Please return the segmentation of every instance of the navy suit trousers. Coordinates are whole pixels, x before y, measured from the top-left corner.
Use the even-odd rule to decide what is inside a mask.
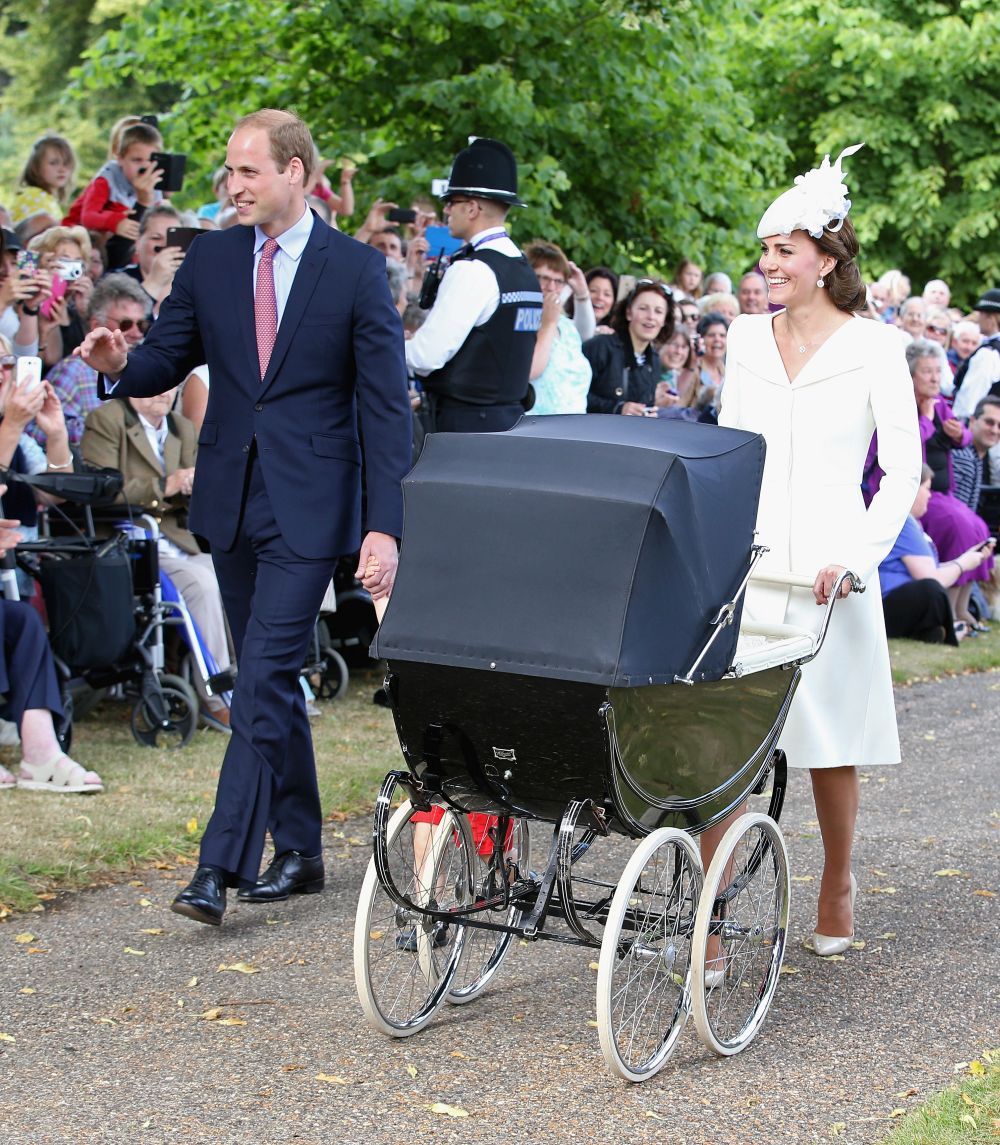
[[[312,856],[321,852],[321,812],[311,734],[303,695],[298,680],[322,599],[334,568],[335,558],[312,559],[299,557],[283,542],[266,489],[257,457],[250,463],[237,538],[231,550],[213,552],[213,560],[237,655],[238,673],[231,711],[232,734],[221,769],[215,808],[201,843],[201,863],[222,868],[232,885],[250,885],[257,879],[267,831],[271,831],[276,855],[292,849]]]
[[[0,599],[0,640],[3,646],[3,660],[0,664],[0,693],[5,693],[5,698],[0,699],[0,716],[20,724],[25,710],[47,709],[57,717],[63,716],[63,709],[53,659],[44,625],[35,609],[28,602],[14,602]]]

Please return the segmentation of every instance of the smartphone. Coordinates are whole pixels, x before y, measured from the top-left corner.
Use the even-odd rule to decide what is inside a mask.
[[[16,255],[16,266],[20,277],[32,277],[39,267],[39,257],[36,252],[27,250],[19,250]]]
[[[160,168],[163,173],[157,188],[163,192],[176,192],[182,190],[187,155],[182,153],[163,153],[155,152],[151,158],[154,166]]]
[[[29,391],[41,383],[42,362],[40,357],[34,356],[26,356],[17,358],[15,385]]]
[[[40,314],[47,319],[52,319],[53,304],[66,295],[66,282],[59,274],[55,274],[52,281],[51,296],[42,303],[40,307]]]
[[[196,227],[171,227],[167,229],[166,238],[166,245],[169,247],[177,247],[186,252],[194,238],[203,233],[201,229]]]
[[[416,222],[417,214],[416,209],[396,208],[392,208],[387,212],[386,217],[387,221],[397,223],[412,224]]]
[[[982,552],[994,546],[996,542],[996,538],[990,537],[977,547],[977,551]]]
[[[452,237],[447,226],[431,226],[426,229],[424,236],[428,243],[427,257],[433,259],[438,257],[442,254],[449,255],[456,253],[464,244],[463,240]]]

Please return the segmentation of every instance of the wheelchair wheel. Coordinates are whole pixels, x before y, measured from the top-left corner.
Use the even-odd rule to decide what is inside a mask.
[[[320,645],[318,663],[313,666],[308,675],[310,685],[318,700],[335,700],[341,698],[347,691],[349,679],[349,671],[346,661],[329,643]]]
[[[479,929],[469,926],[464,928],[466,932],[463,953],[447,998],[448,1003],[459,1005],[472,1001],[483,992],[495,976],[510,948],[515,934]],[[505,863],[514,863],[513,869],[519,877],[527,877],[530,861],[529,823],[525,820],[513,820],[510,844],[504,851]],[[475,881],[472,901],[485,892],[489,873],[489,855],[481,855],[481,848],[475,847],[471,864]],[[511,906],[504,912],[495,911],[485,912],[486,920],[511,927],[516,926],[520,911],[516,906]]]
[[[354,964],[356,988],[368,1022],[377,1030],[394,1037],[408,1036],[423,1028],[447,997],[462,953],[465,936],[464,927],[443,924],[396,903],[381,884],[373,856],[366,869],[356,914],[354,937]],[[445,909],[467,903],[471,881],[471,837],[464,819],[446,811],[439,825],[424,821],[406,801],[394,813],[386,829],[388,864],[393,883],[408,900],[421,907],[439,906]],[[460,846],[448,842],[456,832],[460,838]]]
[[[764,1020],[778,982],[786,941],[790,892],[790,881],[786,849],[780,830],[770,816],[758,813],[740,816],[726,832],[709,867],[695,925],[693,945],[692,1009],[696,1026],[703,1043],[719,1055],[728,1056],[743,1050],[757,1033]],[[707,971],[723,969],[721,980],[706,987],[706,955],[714,959]]]
[[[609,1069],[627,1081],[637,1082],[649,1078],[663,1067],[673,1050],[690,1012],[692,938],[695,916],[704,880],[699,850],[687,833],[671,828],[660,828],[640,841],[624,871],[611,902],[600,951],[597,987],[597,1019],[601,1047]]]
[[[140,696],[133,708],[131,715],[131,730],[136,741],[143,746],[179,749],[190,743],[198,726],[199,706],[197,696],[192,687],[180,677],[167,674],[159,676],[159,695],[155,692]]]

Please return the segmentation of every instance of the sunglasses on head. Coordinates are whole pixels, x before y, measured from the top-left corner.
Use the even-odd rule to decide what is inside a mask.
[[[660,281],[648,278],[637,280],[630,294],[629,300],[632,301],[639,293],[644,291],[648,288],[654,288],[659,291],[668,302],[673,302],[673,293],[667,285]]]
[[[146,318],[135,320],[130,318],[126,318],[121,320],[112,320],[117,322],[117,327],[122,333],[126,333],[134,327],[144,334],[150,329],[152,322]]]

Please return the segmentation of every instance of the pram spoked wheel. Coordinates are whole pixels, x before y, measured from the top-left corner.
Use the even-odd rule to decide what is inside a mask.
[[[192,687],[180,677],[163,673],[159,678],[159,688],[146,691],[136,701],[131,714],[131,730],[136,741],[145,746],[178,749],[189,744],[197,729],[199,708],[197,696]]]
[[[640,841],[624,870],[612,900],[601,945],[597,986],[597,1020],[601,1047],[608,1066],[623,1079],[639,1083],[656,1073],[667,1061],[683,1029],[689,1013],[692,976],[692,932],[704,880],[699,849],[686,832],[662,827]]]
[[[473,845],[466,818],[445,810],[438,824],[431,823],[431,813],[420,813],[405,801],[393,814],[385,830],[387,869],[380,878],[374,855],[369,862],[362,885],[355,922],[354,947],[355,980],[362,1006],[371,1026],[391,1036],[405,1037],[422,1029],[445,1000],[452,985],[465,942],[466,928],[443,923],[397,903],[385,889],[384,877],[410,902],[425,909],[446,909],[468,905],[473,883]],[[377,809],[376,830],[381,830]]]
[[[337,700],[347,691],[349,679],[349,668],[344,658],[332,645],[328,627],[325,621],[319,620],[317,630],[319,658],[315,664],[310,666],[309,682],[317,698],[321,700]]]
[[[486,830],[489,834],[473,848],[472,865],[474,881],[472,901],[498,891],[490,886],[491,836],[494,844],[502,846],[503,864],[493,872],[493,882],[502,877],[510,881],[528,876],[530,857],[529,828],[526,820],[516,820],[510,823],[506,839],[499,839],[498,817],[480,815],[475,818],[470,826],[473,842]],[[495,976],[508,952],[514,937],[513,931],[500,932],[466,926],[464,948],[446,1001],[460,1006],[479,997]],[[510,927],[516,926],[520,909],[512,904],[506,909],[486,912],[487,920]]]
[[[695,1023],[702,1042],[717,1054],[727,1056],[743,1050],[755,1036],[764,1021],[779,979],[787,931],[790,885],[787,855],[781,831],[770,816],[755,813],[741,816],[726,832],[705,876],[705,887],[695,923],[692,954],[693,963],[692,1004]],[[707,970],[725,969],[724,979],[711,989],[705,989],[706,954],[714,959]]]

